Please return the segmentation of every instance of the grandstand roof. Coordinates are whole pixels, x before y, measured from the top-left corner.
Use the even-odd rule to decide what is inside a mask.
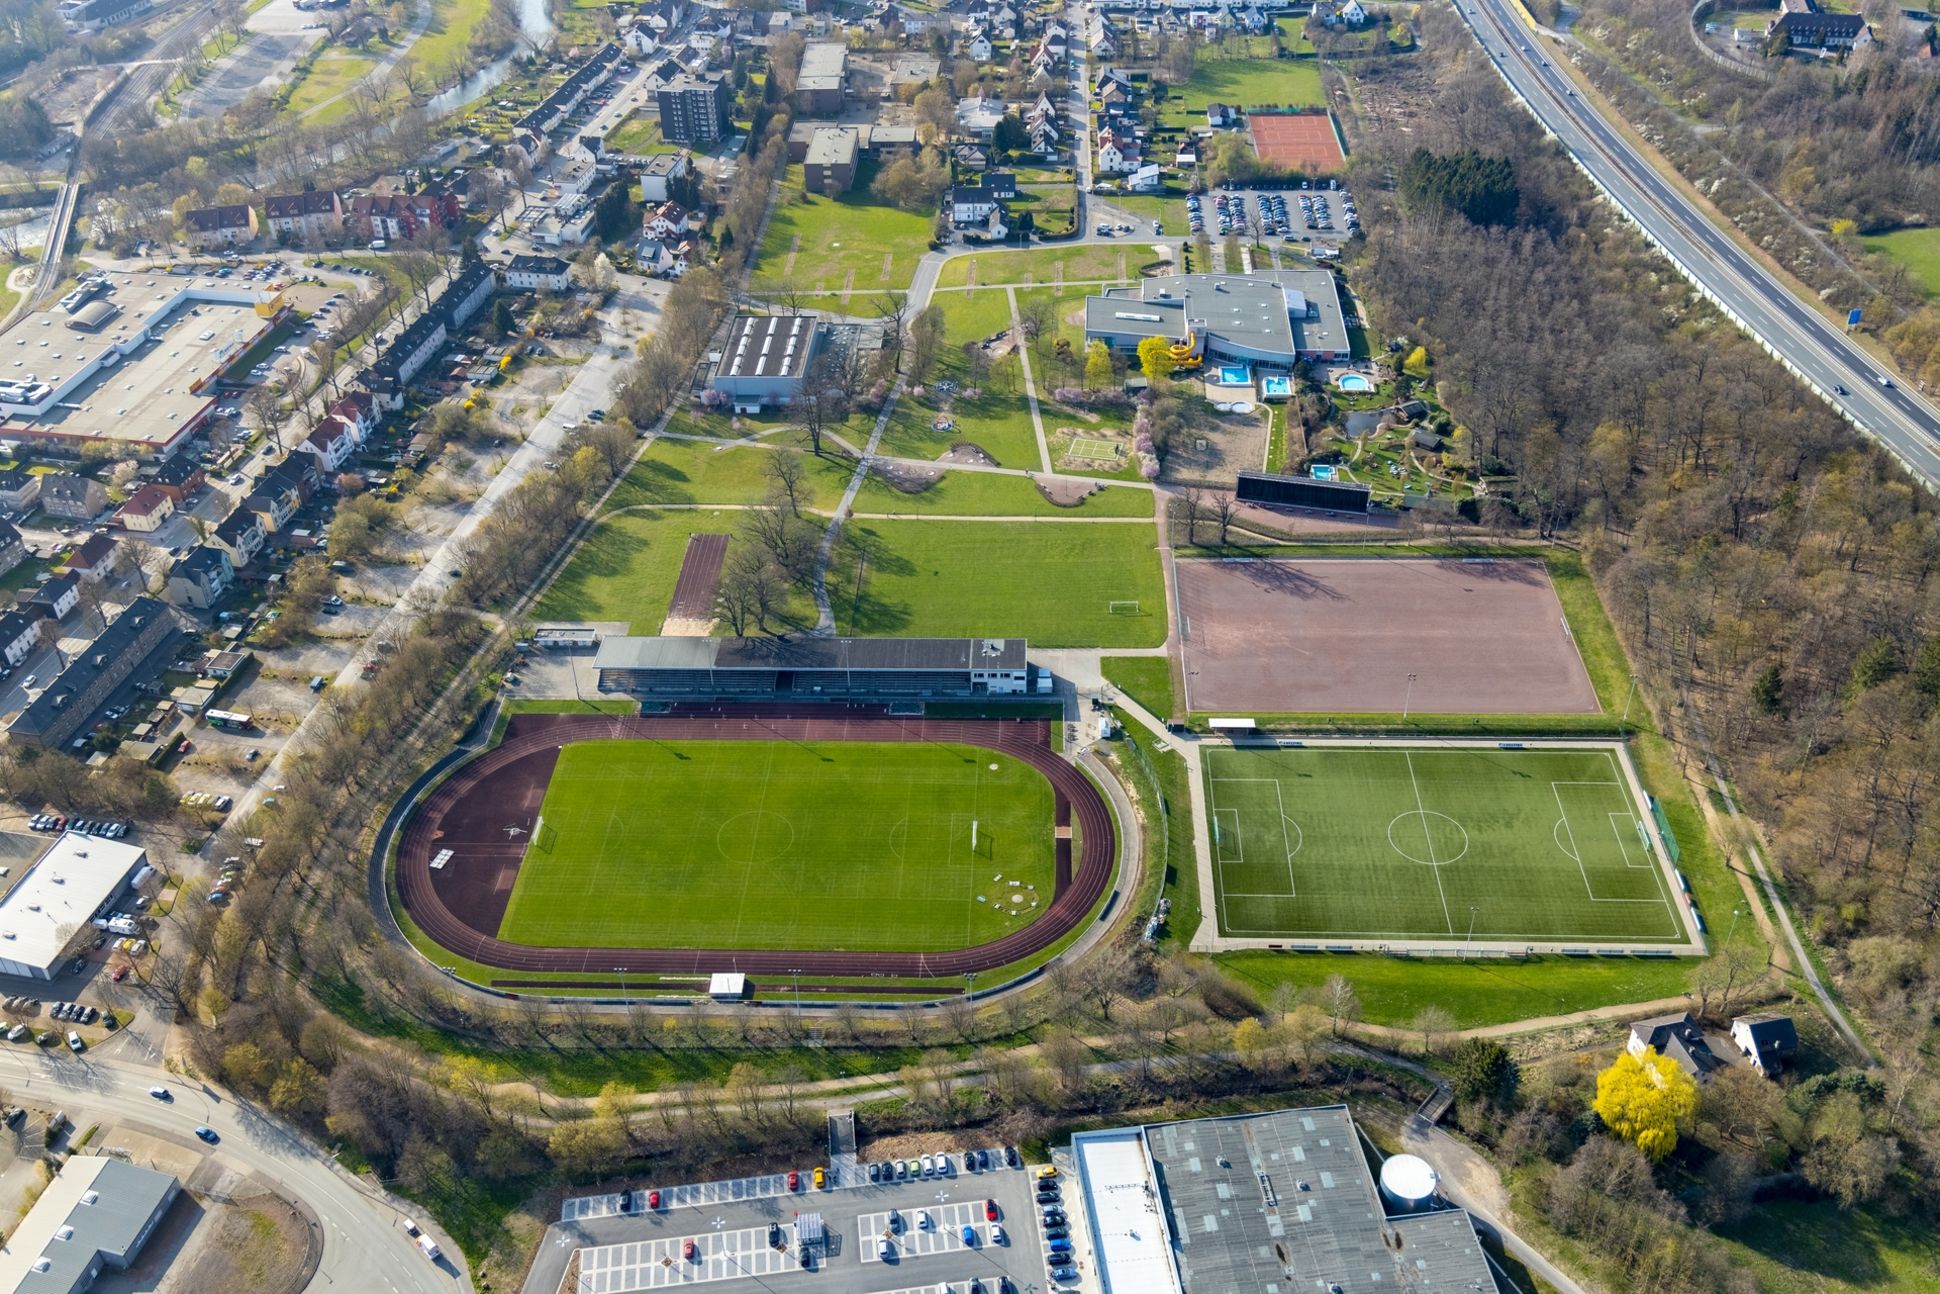
[[[1025,639],[915,638],[791,638],[608,637],[602,641],[594,664],[601,670],[866,670],[875,671],[1020,670],[1025,668],[1027,648]]]

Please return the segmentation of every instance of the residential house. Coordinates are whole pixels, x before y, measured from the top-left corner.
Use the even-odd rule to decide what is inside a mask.
[[[793,99],[799,111],[810,117],[836,117],[842,112],[846,96],[847,63],[848,51],[846,44],[833,41],[808,42],[804,48]]]
[[[90,520],[106,508],[108,501],[106,489],[100,481],[70,473],[57,472],[42,475],[39,496],[40,504],[49,516],[67,520]]]
[[[989,98],[980,91],[977,96],[960,100],[956,109],[958,132],[966,137],[982,142],[990,141],[997,125],[1005,115],[1006,109],[1003,100]]]
[[[1097,168],[1101,173],[1118,174],[1129,174],[1138,170],[1143,163],[1139,143],[1127,127],[1107,127],[1098,134]]]
[[[228,552],[235,568],[245,568],[263,548],[268,536],[260,516],[245,504],[239,507],[217,526],[213,536],[213,543]]]
[[[1788,48],[1834,51],[1845,51],[1871,43],[1871,32],[1862,14],[1821,12],[1814,7],[1807,11],[1783,12],[1766,27],[1767,39],[1781,39]]]
[[[683,152],[659,154],[648,157],[636,169],[637,181],[641,188],[644,201],[651,203],[663,202],[672,196],[671,188],[674,183],[687,177],[690,171],[689,155]]]
[[[1017,192],[1014,177],[1011,173],[991,171],[984,174],[976,185],[955,185],[950,192],[949,199],[952,222],[958,227],[987,226],[991,215],[999,210],[1003,202],[1015,197]]]
[[[150,474],[147,483],[168,494],[179,508],[206,485],[206,476],[202,465],[195,459],[187,455],[179,455],[157,462]]]
[[[1702,1031],[1690,1015],[1686,1012],[1655,1017],[1635,1022],[1631,1027],[1626,1046],[1631,1054],[1641,1056],[1646,1049],[1653,1049],[1659,1054],[1671,1058],[1695,1080],[1703,1082],[1724,1063],[1711,1051]]]
[[[630,57],[640,59],[652,55],[658,47],[658,37],[654,31],[642,23],[636,23],[622,35],[622,44]]]
[[[692,226],[691,216],[679,202],[668,201],[645,216],[643,220],[643,230],[646,235],[661,240],[673,239],[689,231]]]
[[[322,482],[323,476],[322,469],[317,459],[310,455],[292,453],[259,480],[259,489],[272,487],[281,488],[286,486],[295,490],[300,501],[309,499]]]
[[[1799,1045],[1794,1023],[1788,1016],[1773,1014],[1735,1017],[1731,1029],[1731,1037],[1752,1067],[1765,1077],[1774,1078],[1797,1057]]]
[[[336,191],[309,191],[293,194],[268,196],[265,200],[266,222],[271,235],[286,244],[314,244],[340,236],[343,232],[345,212],[341,197]]]
[[[220,600],[234,583],[235,571],[230,554],[221,547],[197,546],[171,566],[167,579],[165,598],[176,606],[207,610]]]
[[[184,214],[184,227],[188,243],[199,251],[230,247],[251,242],[257,237],[259,226],[255,209],[247,203],[190,210]]]
[[[42,635],[42,619],[16,610],[0,611],[0,655],[8,667],[18,667],[39,648]]]
[[[1213,103],[1206,106],[1206,116],[1207,124],[1216,129],[1237,128],[1242,122],[1240,111],[1234,106],[1221,103]]]
[[[10,571],[25,560],[27,554],[22,536],[16,528],[8,523],[0,522],[0,575]]]
[[[432,181],[413,194],[388,186],[379,186],[378,190],[353,198],[347,223],[354,232],[367,239],[408,240],[429,227],[454,228],[462,219],[462,204],[457,194],[443,184]]]
[[[993,44],[987,32],[981,29],[973,30],[964,46],[965,54],[974,62],[981,65],[992,63],[995,50]]]
[[[669,142],[693,146],[708,146],[727,136],[731,128],[732,91],[725,74],[717,72],[701,76],[679,75],[660,87],[657,96],[662,136]]]
[[[859,148],[859,133],[852,129],[829,127],[815,131],[803,164],[804,187],[807,192],[835,196],[848,192],[853,186],[856,177]]]
[[[644,238],[635,245],[635,266],[638,273],[649,276],[675,275],[683,271],[684,267],[667,244],[658,239]]]
[[[990,152],[985,146],[977,144],[963,144],[956,146],[952,153],[953,159],[959,171],[986,169],[990,163]]]
[[[296,452],[315,456],[319,460],[321,473],[327,478],[333,477],[344,469],[354,455],[358,446],[353,429],[346,423],[326,418],[302,441],[296,446]]]
[[[175,502],[168,492],[154,486],[145,486],[130,496],[115,513],[115,521],[125,529],[140,533],[149,533],[161,528],[175,513]]]
[[[28,612],[53,621],[63,620],[77,607],[80,597],[80,580],[74,574],[63,574],[40,585],[27,596],[23,605]]]
[[[288,480],[273,481],[266,476],[256,491],[243,501],[242,507],[256,515],[266,535],[278,533],[286,526],[302,503],[300,490]]]
[[[38,503],[42,477],[21,467],[0,470],[0,510],[25,513]]]
[[[90,534],[87,539],[70,553],[65,564],[66,571],[76,575],[85,582],[95,584],[113,574],[120,564],[120,553],[118,541],[110,535]]]
[[[539,255],[517,255],[504,265],[500,272],[501,281],[510,289],[522,292],[564,292],[570,287],[570,264],[561,258]]]
[[[329,406],[327,411],[330,415],[348,423],[355,428],[360,441],[367,440],[381,423],[381,415],[372,396],[368,392],[352,391],[339,398]]]
[[[1139,193],[1157,192],[1161,186],[1161,177],[1159,165],[1146,163],[1128,176],[1125,182],[1125,187],[1128,192]]]
[[[54,749],[64,749],[118,686],[157,656],[153,669],[156,674],[167,659],[163,652],[178,624],[163,603],[147,597],[138,597],[91,644],[70,658],[59,676],[16,718],[7,731],[12,740]]]
[[[1132,83],[1128,74],[1116,68],[1106,68],[1100,71],[1094,82],[1092,89],[1094,97],[1102,98],[1108,90],[1114,88],[1123,96],[1129,96],[1132,91]]]

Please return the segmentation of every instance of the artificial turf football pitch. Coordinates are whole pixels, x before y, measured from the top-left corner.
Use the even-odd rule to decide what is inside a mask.
[[[1054,797],[1050,784],[1030,765],[985,748],[939,743],[643,741],[570,743],[561,751],[498,934],[507,941],[546,946],[938,951],[977,945],[1025,926],[1050,905],[1054,878]]]
[[[1240,937],[1378,940],[1485,941],[1596,941],[1606,943],[1682,943],[1687,936],[1679,903],[1641,829],[1641,813],[1614,752],[1607,749],[1518,749],[1402,746],[1322,747],[1209,751],[1205,761],[1221,934]]]

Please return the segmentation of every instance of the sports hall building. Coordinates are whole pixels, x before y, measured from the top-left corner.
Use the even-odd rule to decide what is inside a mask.
[[[1175,362],[1188,367],[1219,360],[1289,369],[1299,360],[1344,360],[1352,355],[1340,295],[1332,272],[1321,268],[1233,274],[1192,273],[1160,276],[1086,298],[1086,343],[1097,340],[1119,354],[1135,353],[1141,340],[1160,336],[1173,344]]]
[[[1034,683],[1024,639],[944,638],[716,638],[676,637],[610,637],[601,641],[595,661],[600,692],[670,700],[888,700],[1026,696]]]

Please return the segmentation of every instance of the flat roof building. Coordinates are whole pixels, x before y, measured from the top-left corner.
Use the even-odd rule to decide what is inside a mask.
[[[1290,367],[1298,360],[1343,360],[1351,354],[1338,288],[1330,270],[1257,271],[1253,275],[1196,273],[1161,276],[1086,298],[1086,341],[1101,340],[1114,350],[1133,353],[1141,340],[1156,336],[1190,348],[1201,359],[1221,359]]]
[[[0,877],[0,973],[48,981],[77,942],[91,941],[95,931],[89,925],[122,891],[127,881],[146,860],[141,847],[69,831],[58,838],[38,860],[15,876]]]
[[[816,115],[840,112],[844,102],[847,68],[848,50],[846,45],[832,41],[816,41],[805,46],[797,79],[795,95],[798,107],[805,112]]]
[[[181,1190],[175,1177],[108,1157],[81,1155],[68,1159],[0,1249],[0,1290],[10,1294],[81,1294],[104,1269],[124,1270],[133,1262]]]
[[[733,322],[712,381],[714,389],[729,397],[737,410],[759,412],[762,408],[787,404],[800,393],[814,355],[826,330],[812,315],[742,315]]]
[[[1024,639],[799,637],[785,638],[607,637],[600,643],[595,662],[601,691],[672,698],[834,700],[865,698],[1025,695],[1030,679]]]
[[[1371,1294],[1398,1289],[1423,1294],[1464,1294],[1497,1288],[1467,1212],[1452,1207],[1390,1216],[1347,1108],[1339,1105],[1081,1133],[1071,1143],[1096,1254],[1097,1277],[1104,1294],[1237,1294],[1311,1290]]]
[[[822,127],[814,132],[804,158],[804,187],[806,191],[832,196],[847,192],[855,182],[860,137],[856,130],[839,127]]]

